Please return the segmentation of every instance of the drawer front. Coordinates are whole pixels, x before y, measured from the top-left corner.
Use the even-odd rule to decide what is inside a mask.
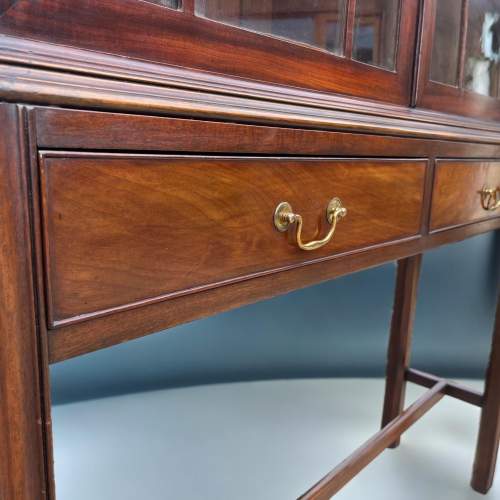
[[[492,202],[493,198],[487,200],[482,193],[484,189],[500,190],[500,161],[437,160],[436,165],[430,228],[434,230],[461,225],[481,220],[500,216],[500,209],[494,209]]]
[[[123,308],[169,298],[309,263],[343,253],[418,234],[420,229],[426,160],[376,160],[190,157],[44,153],[41,157],[42,206],[49,319],[52,327]],[[332,241],[316,251],[305,251],[297,248],[293,225],[285,232],[279,232],[274,225],[273,215],[278,204],[286,200],[303,219],[303,241],[321,238],[330,228],[325,211],[332,197],[339,197],[349,213],[338,223]]]

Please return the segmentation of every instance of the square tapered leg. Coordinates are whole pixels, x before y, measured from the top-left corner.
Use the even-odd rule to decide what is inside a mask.
[[[406,383],[405,376],[406,371],[409,366],[413,325],[416,305],[418,284],[422,259],[422,255],[421,254],[398,261],[395,296],[388,352],[386,374],[386,384],[382,426],[383,428],[394,419],[400,415],[404,407]],[[397,447],[399,443],[399,438],[391,447]]]
[[[476,453],[471,484],[474,490],[486,494],[492,485],[494,477],[499,446],[500,432],[500,297],[499,297],[493,334],[492,348],[486,376],[485,388]]]

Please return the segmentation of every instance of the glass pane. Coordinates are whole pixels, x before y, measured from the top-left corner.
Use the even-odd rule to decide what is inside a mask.
[[[457,86],[458,80],[460,41],[462,13],[462,0],[438,0],[436,8],[436,16],[432,54],[430,78],[434,81]]]
[[[386,68],[392,70],[395,68],[395,58],[398,32],[399,0],[357,0],[356,4],[353,47],[353,59],[376,66]]]
[[[321,48],[338,55],[343,54],[343,43],[345,26],[346,0],[195,0],[195,11],[197,15],[254,31],[273,35]]]
[[[182,0],[144,0],[150,3],[153,3],[162,6],[174,9],[179,9],[181,8]]]
[[[487,96],[499,97],[500,91],[500,0],[470,0],[469,5],[464,74],[466,88],[474,92]]]

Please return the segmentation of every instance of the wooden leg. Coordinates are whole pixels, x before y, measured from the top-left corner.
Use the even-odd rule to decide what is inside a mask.
[[[0,104],[0,121],[2,128],[0,135],[0,446],[0,498],[7,500],[44,500],[48,498],[46,468],[45,425],[39,339],[37,328],[27,189],[22,117],[20,110],[15,105]]]
[[[486,494],[492,485],[495,472],[500,436],[500,295],[499,297],[496,315],[492,346],[485,384],[485,392],[482,411],[471,485],[477,491],[481,493]]]
[[[421,254],[398,261],[394,307],[391,326],[386,373],[386,384],[385,397],[382,421],[383,428],[402,413],[404,406],[406,384],[405,373],[409,365],[413,324],[415,313],[418,283],[420,274],[422,255]],[[396,448],[399,444],[399,438],[389,447]]]

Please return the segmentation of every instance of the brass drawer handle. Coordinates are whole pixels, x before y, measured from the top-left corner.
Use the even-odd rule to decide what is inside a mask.
[[[496,210],[500,208],[500,188],[484,188],[480,191],[481,197],[481,202],[483,209],[488,211],[492,211]]]
[[[332,239],[336,229],[337,221],[345,217],[347,213],[347,209],[342,206],[342,201],[338,198],[333,198],[329,203],[326,210],[326,218],[331,227],[325,237],[321,239],[308,242],[303,242],[301,238],[302,233],[303,221],[302,216],[293,212],[291,205],[287,202],[282,202],[276,207],[274,215],[274,224],[277,229],[282,232],[287,231],[291,224],[296,223],[296,238],[297,244],[300,249],[308,251],[318,249],[324,246]]]

